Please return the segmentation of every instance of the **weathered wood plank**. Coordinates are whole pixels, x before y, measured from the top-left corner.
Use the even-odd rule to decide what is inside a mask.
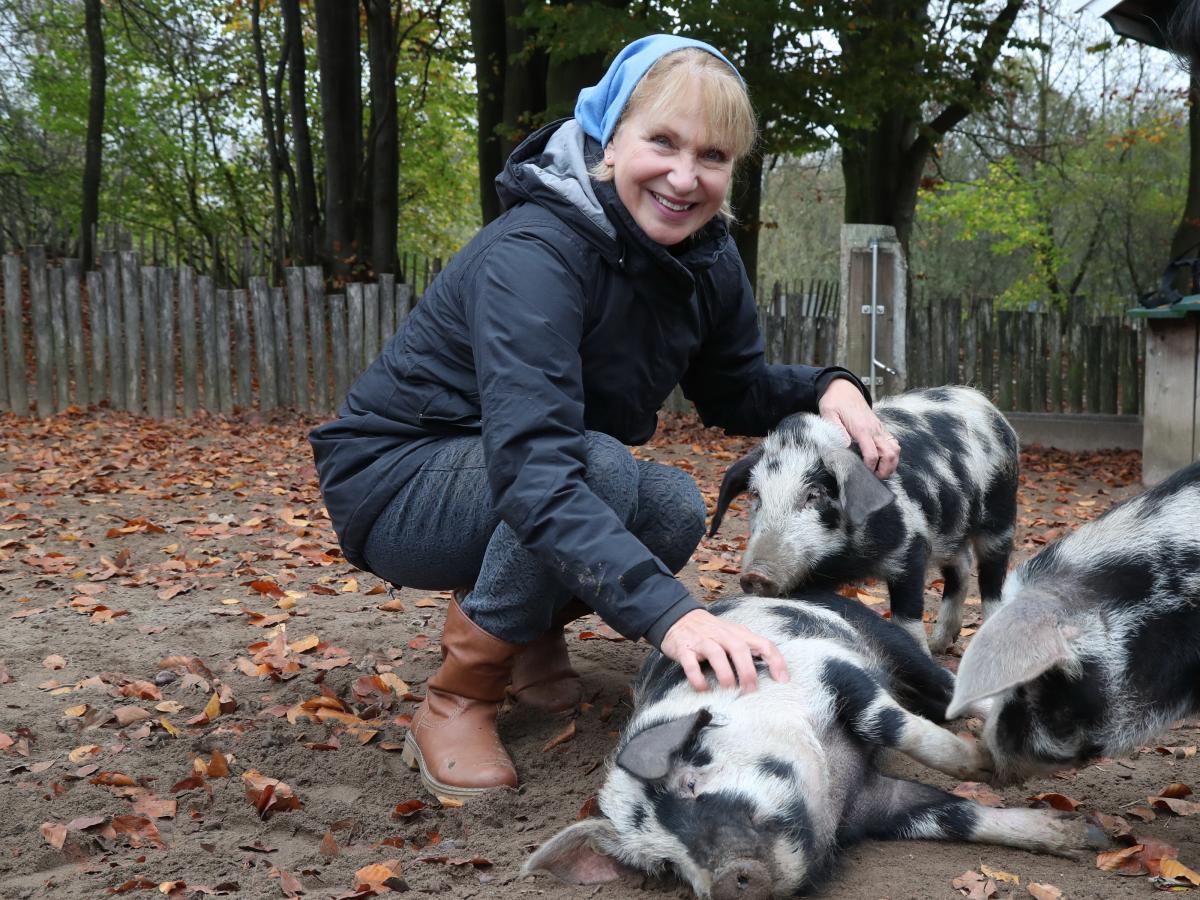
[[[289,328],[285,293],[283,287],[270,287],[270,314],[272,321],[272,332],[274,336],[274,346],[277,405],[282,408],[295,406],[294,393],[295,388],[290,369],[290,353],[288,342]]]
[[[1085,327],[1078,307],[1071,310],[1068,327],[1069,331],[1069,344],[1067,368],[1067,383],[1068,407],[1070,412],[1081,412],[1083,408],[1084,381],[1086,357],[1085,340]]]
[[[89,379],[90,391],[89,400],[91,404],[98,404],[104,400],[106,393],[107,313],[102,271],[97,270],[88,270],[86,276],[89,316],[88,314],[91,353],[91,365]]]
[[[158,283],[160,270],[152,266],[144,266],[141,271],[143,329],[145,344],[145,385],[146,411],[151,418],[162,418],[161,367],[161,351],[159,327],[159,296]]]
[[[63,411],[70,405],[69,386],[68,346],[64,290],[64,272],[60,266],[51,266],[47,271],[50,301],[51,325],[53,344],[55,395],[54,411]]]
[[[277,407],[274,321],[271,312],[270,292],[265,278],[261,276],[251,276],[249,283],[253,318],[255,358],[257,366],[258,384],[258,406],[261,411],[266,411]]]
[[[997,406],[1001,411],[1008,412],[1014,408],[1013,363],[1014,349],[1017,343],[1016,334],[1017,329],[1013,320],[1013,312],[1006,310],[997,312],[997,341],[998,345],[997,388],[998,397]]]
[[[380,350],[392,336],[396,328],[395,307],[395,277],[390,274],[382,274],[379,279],[380,340]]]
[[[53,341],[48,275],[44,248],[35,244],[26,249],[30,294],[30,315],[34,341],[34,357],[36,376],[36,400],[38,417],[46,418],[55,412]]]
[[[120,256],[114,251],[101,254],[107,318],[106,336],[107,340],[108,398],[113,409],[126,409],[126,398],[125,351],[124,346],[125,334],[120,275]]]
[[[234,404],[233,393],[233,371],[231,342],[232,290],[216,290],[215,295],[216,325],[215,329],[216,363],[214,371],[219,411],[224,414],[232,413]]]
[[[200,321],[203,349],[203,408],[210,413],[218,413],[221,409],[221,403],[218,372],[220,361],[218,346],[218,320],[215,291],[213,280],[209,275],[201,275],[198,279],[198,297],[200,308]]]
[[[181,373],[183,393],[183,416],[192,416],[199,406],[199,384],[196,305],[193,268],[187,264],[178,268],[179,284],[179,325]]]
[[[357,378],[364,366],[363,361],[365,355],[364,300],[363,284],[359,283],[346,284],[346,293],[344,299],[346,319],[346,370],[347,380],[342,391],[338,391],[335,401],[339,405],[349,387],[349,383]],[[331,315],[334,307],[330,304]]]
[[[138,254],[133,250],[121,252],[125,361],[124,365],[125,383],[125,407],[127,411],[139,415],[143,412],[141,388],[142,355],[141,326],[141,309],[138,278]]]
[[[410,312],[413,304],[413,286],[409,283],[401,283],[396,286],[395,297],[395,327],[398,331],[403,324]]]
[[[330,411],[329,393],[330,389],[327,340],[326,335],[326,304],[323,272],[320,266],[307,266],[305,270],[305,294],[308,305],[309,326],[311,342],[310,348],[313,371],[313,410],[324,414]]]
[[[1047,318],[1048,357],[1048,369],[1049,411],[1057,413],[1062,411],[1063,399],[1063,358],[1062,354],[1063,342],[1063,325],[1062,314],[1057,310],[1053,310]]]
[[[289,267],[286,271],[286,277],[289,308],[289,323],[291,340],[293,385],[292,394],[294,405],[302,411],[314,412],[310,399],[308,347],[306,331],[305,276],[304,269],[297,267]]]
[[[1138,333],[1132,328],[1127,326],[1120,329],[1120,357],[1119,361],[1120,371],[1120,413],[1127,415],[1133,415],[1139,413],[1138,396],[1139,369],[1137,364],[1138,344]]]
[[[236,406],[248,411],[252,403],[252,356],[248,298],[246,289],[237,289],[232,292],[233,327],[236,358]]]
[[[1102,355],[1102,326],[1097,323],[1090,323],[1085,326],[1086,350],[1086,407],[1088,412],[1099,413],[1101,407],[1100,398]]]
[[[81,293],[81,267],[78,259],[68,258],[63,262],[65,299],[66,329],[69,346],[72,372],[74,380],[73,402],[82,409],[90,405],[91,396],[82,312]]]
[[[4,339],[6,344],[7,390],[8,407],[19,416],[29,416],[28,377],[25,358],[25,339],[22,309],[21,263],[19,255],[9,253],[4,255],[4,320],[5,330]]]
[[[1115,316],[1106,316],[1101,318],[1099,323],[1100,339],[1099,403],[1099,411],[1104,414],[1116,414],[1117,377],[1119,364],[1118,359],[1118,342],[1117,338],[1118,320]]]
[[[365,370],[380,352],[380,288],[378,284],[365,284],[363,288],[363,358],[359,368],[360,373]]]
[[[158,310],[158,336],[161,372],[160,383],[160,413],[165,418],[174,418],[177,412],[176,355],[176,318],[174,293],[174,279],[172,269],[162,267],[159,271],[158,284],[159,289]]]
[[[354,355],[348,335],[347,318],[347,300],[344,294],[330,294],[326,299],[328,304],[334,391],[333,402],[335,407],[343,401],[346,395],[352,375],[350,369]],[[358,338],[361,340],[361,330]],[[361,356],[361,343],[359,350]]]
[[[980,389],[989,400],[995,400],[996,377],[995,340],[996,328],[991,298],[983,298],[979,304],[980,356]]]
[[[1044,412],[1046,408],[1047,384],[1047,362],[1045,354],[1045,348],[1047,337],[1047,314],[1040,312],[1030,313],[1031,323],[1031,357],[1027,364],[1031,371],[1031,402],[1030,409],[1036,412]]]

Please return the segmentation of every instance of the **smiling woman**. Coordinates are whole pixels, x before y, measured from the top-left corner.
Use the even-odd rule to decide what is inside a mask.
[[[728,196],[734,168],[755,142],[754,116],[745,85],[729,61],[707,43],[671,35],[651,35],[621,50],[600,83],[581,92],[573,118],[547,125],[516,148],[497,184],[506,212],[483,229],[434,281],[415,310],[350,392],[337,420],[318,427],[311,436],[324,498],[347,559],[397,585],[456,591],[442,634],[442,657],[406,739],[404,757],[436,795],[463,798],[517,783],[517,773],[498,735],[495,719],[508,686],[517,702],[553,713],[576,705],[581,689],[563,638],[563,624],[591,609],[629,639],[643,638],[674,660],[697,690],[706,690],[705,663],[721,685],[756,689],[756,656],[776,681],[788,678],[776,645],[742,625],[709,615],[676,578],[704,532],[705,505],[692,478],[674,467],[634,459],[627,447],[652,437],[662,402],[679,383],[705,422],[736,434],[761,435],[792,411],[820,411],[857,441],[869,466],[885,476],[895,468],[899,448],[882,433],[861,383],[846,369],[766,364],[753,293],[728,227]]]

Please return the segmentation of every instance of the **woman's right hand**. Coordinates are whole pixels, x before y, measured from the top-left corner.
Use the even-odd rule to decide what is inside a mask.
[[[708,684],[700,664],[708,662],[720,686],[728,688],[739,685],[744,693],[757,690],[757,675],[753,657],[759,657],[766,662],[772,678],[779,682],[787,682],[789,677],[784,659],[775,644],[740,624],[724,620],[702,609],[696,609],[685,614],[668,629],[661,643],[662,653],[681,665],[691,686],[698,691],[708,690]]]

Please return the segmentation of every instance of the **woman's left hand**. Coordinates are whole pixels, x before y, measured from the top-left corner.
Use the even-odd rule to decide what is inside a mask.
[[[853,441],[858,443],[865,464],[881,479],[888,477],[897,469],[900,453],[900,445],[887,431],[866,401],[858,387],[847,378],[835,378],[829,384],[818,402],[818,408],[822,417],[842,427]]]

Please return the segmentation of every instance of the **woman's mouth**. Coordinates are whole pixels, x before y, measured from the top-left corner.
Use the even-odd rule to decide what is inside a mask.
[[[656,202],[671,212],[680,213],[687,212],[696,204],[672,200],[656,192],[650,191]]]

